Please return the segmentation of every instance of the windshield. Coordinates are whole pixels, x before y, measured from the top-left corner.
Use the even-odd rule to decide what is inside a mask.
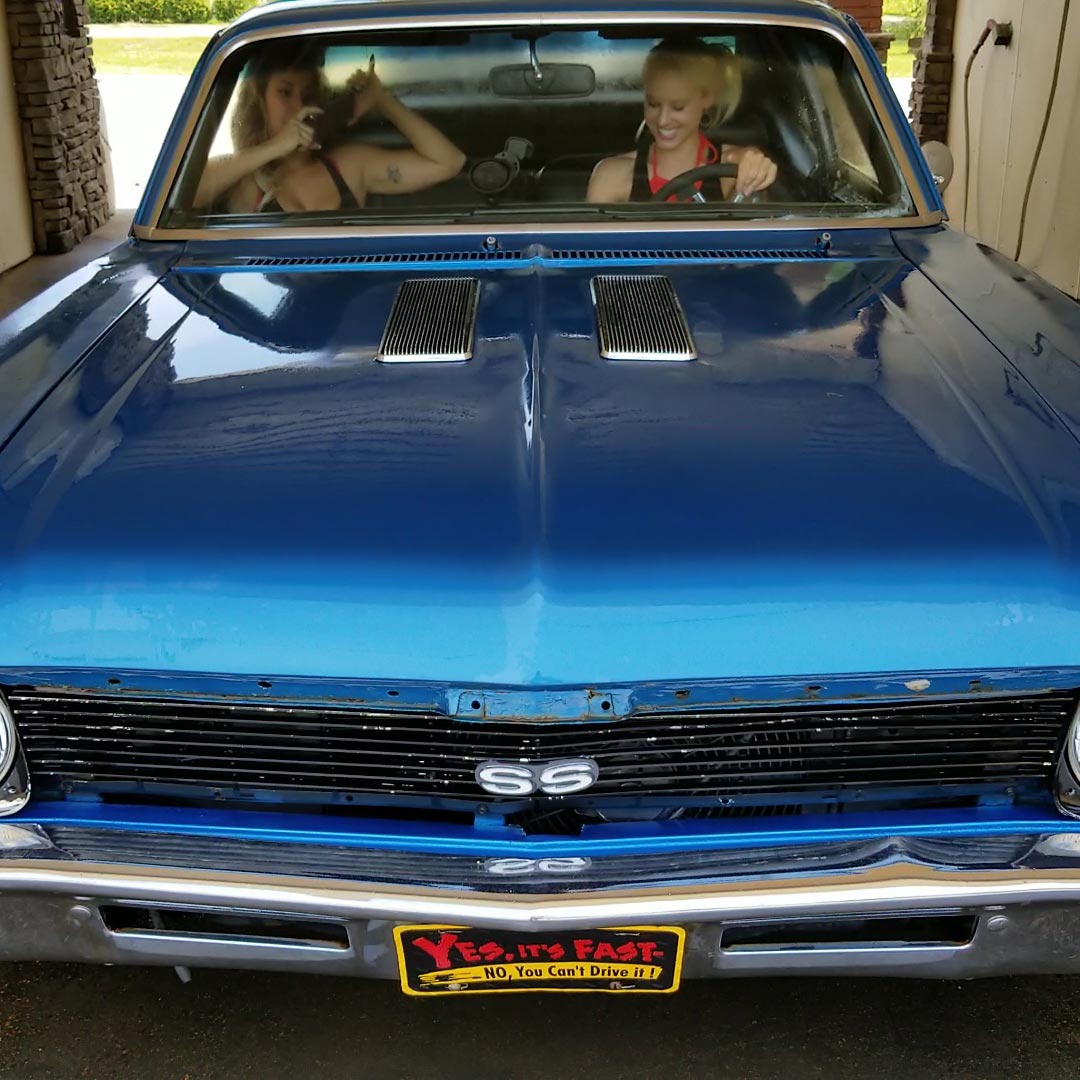
[[[212,88],[166,206],[162,225],[168,228],[444,222],[492,219],[511,222],[606,217],[664,220],[678,217],[741,218],[898,217],[913,213],[912,198],[851,56],[843,44],[821,30],[741,25],[674,29],[606,26],[602,29],[403,31],[276,38],[250,45],[225,61]]]

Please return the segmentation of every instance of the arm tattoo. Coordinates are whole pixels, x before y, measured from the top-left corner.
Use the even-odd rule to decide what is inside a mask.
[[[401,171],[399,167],[395,165],[390,165],[387,170],[387,174],[390,181],[395,184],[400,184],[402,179],[401,175]]]

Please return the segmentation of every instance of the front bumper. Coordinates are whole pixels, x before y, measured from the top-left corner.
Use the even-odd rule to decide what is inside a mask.
[[[806,845],[569,860],[501,860],[181,835],[143,834],[96,828],[38,826],[21,822],[6,824],[0,858],[0,959],[253,968],[397,978],[391,928],[398,922],[426,922],[524,930],[577,929],[646,923],[684,926],[688,931],[684,978],[805,973],[878,974],[955,978],[1010,974],[1080,972],[1080,836],[1074,833],[977,837],[895,837]],[[214,930],[156,928],[155,912],[227,917]],[[114,912],[129,910],[150,921],[145,929],[118,928]],[[289,919],[311,932],[280,937],[277,927]],[[943,924],[970,927],[969,935],[937,934]],[[811,921],[824,935],[801,941],[802,928]]]

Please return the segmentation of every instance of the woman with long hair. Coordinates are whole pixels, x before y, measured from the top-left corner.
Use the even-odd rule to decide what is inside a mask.
[[[303,42],[289,41],[266,46],[241,75],[231,126],[234,153],[208,161],[194,198],[194,208],[216,208],[235,213],[263,211],[313,211],[362,208],[369,194],[405,194],[422,190],[454,177],[464,165],[465,155],[427,120],[401,103],[379,82],[373,56],[367,69],[358,69],[347,81],[343,134],[365,114],[379,112],[407,139],[409,149],[387,149],[357,140],[339,141],[329,149],[321,145],[316,130],[332,99],[324,74],[322,50]]]

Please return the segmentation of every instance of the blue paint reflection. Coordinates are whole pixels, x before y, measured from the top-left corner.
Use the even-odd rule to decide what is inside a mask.
[[[11,507],[0,528],[15,571],[3,589],[17,654],[8,662],[85,664],[529,683],[1069,663],[1078,623],[1073,541],[1080,474],[1070,433],[1008,361],[894,247],[868,244],[865,253],[840,260],[668,266],[701,354],[695,363],[611,363],[597,356],[587,267],[532,265],[478,273],[482,284],[474,359],[458,365],[381,365],[373,358],[402,273],[175,272],[130,310],[0,454],[0,482]]]

